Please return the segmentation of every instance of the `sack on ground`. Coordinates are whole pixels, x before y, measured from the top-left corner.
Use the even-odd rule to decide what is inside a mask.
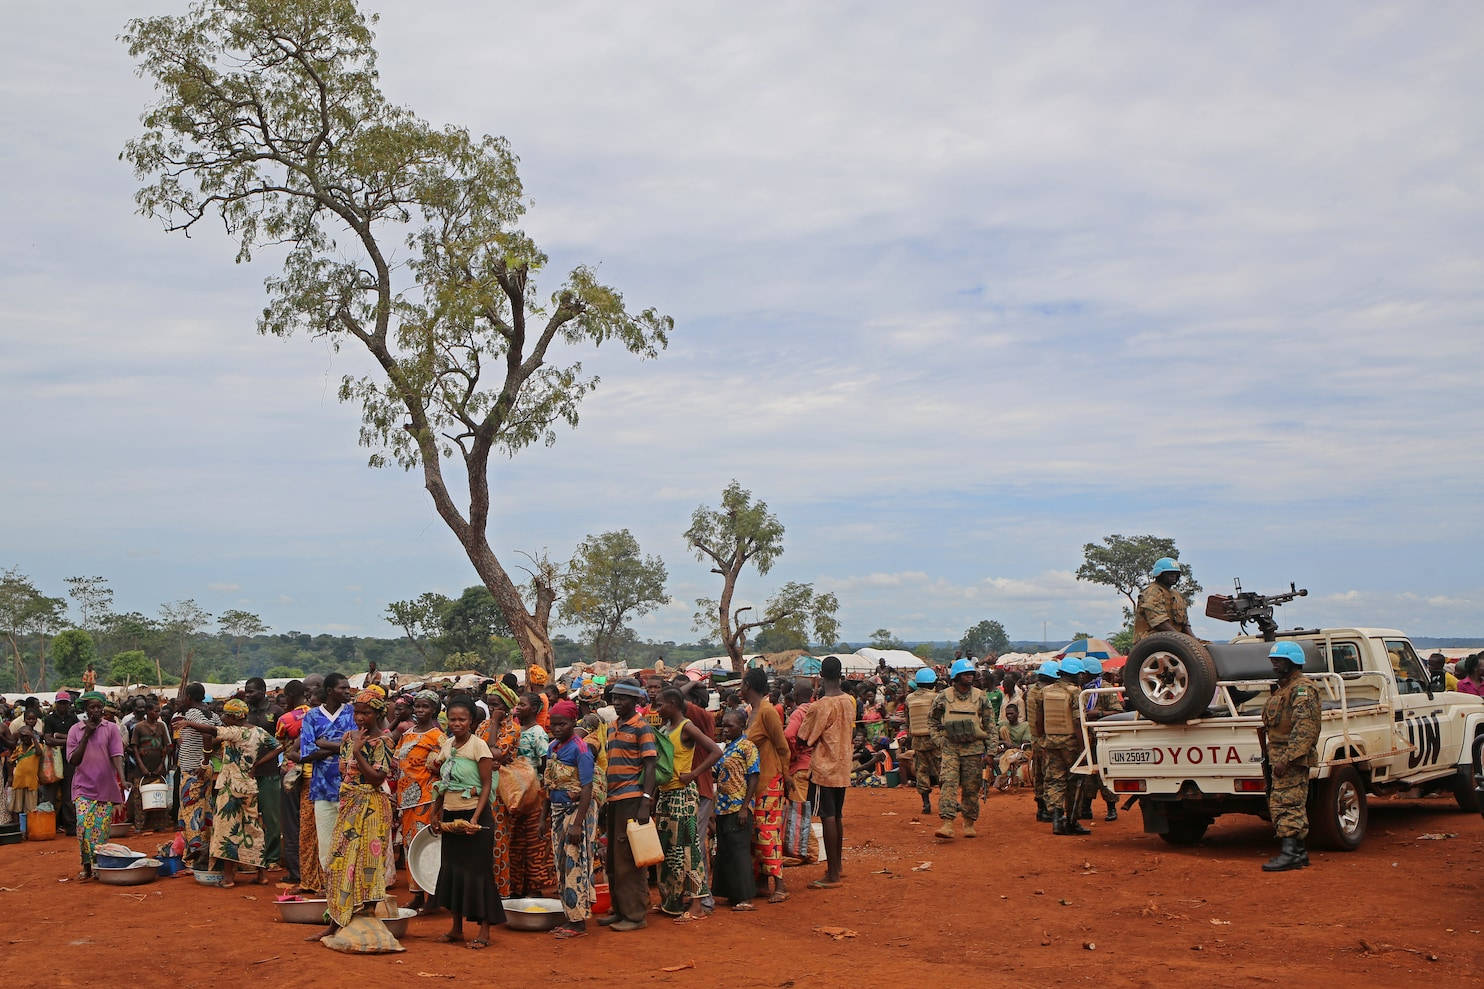
[[[405,950],[396,939],[376,917],[356,916],[344,927],[332,935],[326,935],[320,942],[333,950],[349,953],[372,954],[400,952]]]

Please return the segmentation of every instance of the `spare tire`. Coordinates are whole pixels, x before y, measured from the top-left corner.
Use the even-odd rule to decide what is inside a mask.
[[[1215,663],[1202,642],[1188,635],[1176,632],[1155,632],[1142,639],[1130,649],[1124,671],[1124,688],[1128,701],[1140,714],[1156,722],[1167,724],[1184,722],[1197,716],[1208,707],[1216,690],[1217,678]]]

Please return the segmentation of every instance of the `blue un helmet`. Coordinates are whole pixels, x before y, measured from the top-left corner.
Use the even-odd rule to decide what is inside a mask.
[[[1082,662],[1075,658],[1067,658],[1062,660],[1058,666],[1059,673],[1074,675],[1084,672],[1084,667]]]
[[[933,669],[925,667],[915,673],[914,682],[919,686],[930,686],[936,684],[937,680],[937,674]]]
[[[1268,655],[1269,659],[1283,659],[1296,667],[1303,667],[1305,659],[1302,649],[1296,642],[1281,642],[1273,645]]]
[[[1059,671],[1059,664],[1053,660],[1049,660],[1042,663],[1037,671],[1038,675],[1050,678],[1057,678]]]
[[[1157,560],[1152,567],[1150,574],[1151,577],[1157,577],[1164,573],[1173,572],[1180,573],[1180,566],[1171,558],[1165,557]]]
[[[1088,674],[1100,676],[1102,672],[1102,664],[1098,659],[1090,657],[1081,659],[1082,672]]]
[[[955,678],[961,674],[966,673],[971,673],[975,672],[973,663],[967,659],[959,659],[953,663],[950,669],[950,679]]]

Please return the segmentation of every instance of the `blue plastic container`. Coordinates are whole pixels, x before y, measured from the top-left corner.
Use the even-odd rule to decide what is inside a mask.
[[[127,868],[135,865],[138,860],[147,857],[141,853],[137,853],[129,857],[101,854],[96,855],[96,864],[103,868]]]
[[[158,870],[158,875],[162,877],[170,877],[179,874],[187,869],[181,857],[177,856],[160,856],[161,865]]]

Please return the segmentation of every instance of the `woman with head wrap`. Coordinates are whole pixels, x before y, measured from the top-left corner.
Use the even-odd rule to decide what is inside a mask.
[[[431,690],[422,690],[413,697],[411,706],[413,718],[411,725],[402,732],[396,753],[399,772],[397,786],[400,836],[405,849],[419,830],[431,824],[434,798],[433,785],[435,774],[428,761],[440,748],[445,735],[439,726],[438,717],[441,707],[439,695]],[[421,911],[428,911],[425,892],[418,887],[409,874],[409,889],[414,895],[410,906]]]
[[[545,800],[543,794],[536,798],[528,799],[511,811],[510,846],[511,883],[513,896],[540,896],[555,880],[548,819],[545,813]],[[514,712],[520,728],[514,756],[528,766],[537,781],[533,785],[539,788],[542,768],[549,746],[549,737],[537,721],[541,708],[540,695],[527,692],[518,701]]]
[[[485,742],[492,754],[496,769],[512,761],[520,733],[520,726],[512,714],[519,697],[513,688],[502,681],[490,684],[486,692],[485,701],[490,713],[477,730],[478,737]],[[493,837],[493,879],[501,897],[512,896],[510,851],[511,831],[509,810],[497,794],[489,803]]]
[[[438,940],[453,943],[463,941],[463,924],[466,919],[480,924],[480,933],[468,943],[471,950],[488,947],[490,926],[506,920],[502,902],[493,880],[494,873],[491,808],[498,803],[496,762],[486,742],[473,733],[478,711],[471,698],[456,695],[447,704],[449,734],[443,743],[432,830],[442,834],[436,902],[451,911],[451,929]]]
[[[185,721],[183,728],[201,733],[207,744],[221,744],[221,770],[216,776],[209,853],[224,875],[220,886],[231,888],[235,883],[236,868],[240,865],[257,870],[254,885],[265,881],[264,861],[265,839],[254,772],[258,763],[276,757],[277,748],[272,737],[262,728],[246,723],[248,704],[235,698],[225,701],[220,728],[203,722]]]
[[[387,707],[383,691],[369,687],[356,695],[353,704],[355,728],[343,735],[339,759],[341,781],[336,832],[325,877],[329,934],[346,925],[357,912],[368,911],[386,898],[386,857],[391,841],[392,803],[381,787],[397,766],[389,740],[381,726]]]
[[[113,805],[122,803],[123,749],[121,732],[116,724],[102,719],[105,700],[101,693],[90,691],[80,697],[84,710],[84,718],[69,728],[66,738],[66,759],[72,770],[71,795],[75,805],[82,869],[78,878],[84,880],[93,878],[95,847],[108,841]]]
[[[596,802],[593,798],[595,760],[591,748],[574,732],[579,710],[575,702],[563,700],[552,706],[550,713],[553,734],[543,778],[548,792],[551,826],[551,849],[555,864],[558,892],[567,921],[553,933],[559,940],[584,936],[594,897],[592,876],[598,814]]]

